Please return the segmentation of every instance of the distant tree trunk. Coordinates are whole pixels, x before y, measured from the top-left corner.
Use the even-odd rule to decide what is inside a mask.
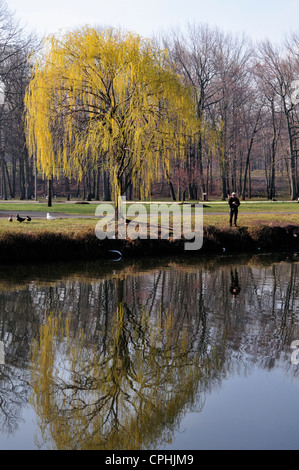
[[[250,158],[253,144],[255,136],[257,132],[259,122],[262,109],[261,105],[257,114],[254,126],[249,143],[249,145],[247,151],[247,156],[245,166],[244,178],[243,183],[242,200],[244,201],[246,197],[246,192],[247,178],[248,174],[250,171],[249,164],[250,166]]]
[[[290,194],[291,200],[295,200],[297,195],[296,172],[296,153],[294,141],[295,140],[293,134],[290,122],[289,123],[289,118],[287,118],[287,123],[289,140],[290,156],[290,164],[289,168],[290,172]]]
[[[86,179],[84,175],[83,179],[82,184],[83,182],[83,191],[82,200],[85,200],[86,196],[86,181],[85,183]]]
[[[81,196],[80,195],[80,182],[78,182],[77,187],[77,197]]]
[[[12,196],[12,188],[11,184],[10,177],[8,170],[7,164],[5,160],[4,161],[5,172],[7,179],[7,181],[9,189],[9,194],[11,198]]]
[[[24,160],[21,156],[19,159],[19,175],[20,193],[20,199],[23,200],[25,199],[25,181],[24,164]]]
[[[29,161],[27,150],[23,153],[25,153],[24,157],[25,165],[25,195],[26,199],[31,199],[34,193],[34,183],[33,170],[32,163],[33,162]]]
[[[36,161],[35,159],[34,166],[34,198],[36,202],[37,200],[37,168]]]
[[[92,188],[91,175],[91,171],[89,167],[87,173],[86,177],[86,181],[87,195],[87,201],[91,201],[92,199]]]
[[[247,156],[245,165],[245,169],[243,182],[242,199],[244,202],[246,198],[246,191],[248,172],[249,172],[250,158],[251,151],[254,138],[253,134],[250,140],[250,144],[247,152]]]
[[[2,173],[3,189],[3,199],[7,200],[7,189],[6,184],[5,169],[4,158],[2,154]]]
[[[132,200],[133,189],[133,185],[131,182],[128,188],[127,187],[126,196],[127,200]]]
[[[228,188],[227,187],[227,167],[226,169],[227,164],[223,149],[220,149],[221,154],[220,159],[220,165],[221,181],[222,199],[223,201],[226,199],[227,195]]]
[[[100,187],[101,177],[101,173],[99,169],[97,169],[96,176],[96,185],[95,194],[95,198],[98,202],[100,199]]]
[[[176,198],[174,188],[172,183],[170,179],[169,182],[168,180],[171,196],[173,201],[176,201]]]
[[[15,198],[16,192],[16,165],[17,167],[16,159],[17,158],[13,157],[12,162],[12,192],[11,197],[14,198]]]
[[[52,205],[52,195],[53,185],[53,181],[54,180],[50,179],[48,181],[48,207],[51,207]]]
[[[108,172],[104,170],[103,175],[103,184],[104,200],[106,201],[110,201],[111,199],[109,176]]]
[[[241,195],[242,189],[242,182],[243,166],[243,158],[241,158],[240,161],[239,178],[239,192]],[[243,155],[240,155],[240,157],[243,157]]]
[[[199,135],[198,152],[198,156],[199,172],[201,188],[201,197],[203,200],[203,196],[205,192],[206,194],[206,189],[204,180],[203,169],[203,153],[202,146],[203,148],[202,141],[202,132],[200,131]],[[200,118],[202,114],[202,110],[199,114],[199,116]],[[196,200],[197,198],[197,194],[193,196],[196,196]],[[194,199],[194,198],[195,197],[191,198]]]
[[[70,189],[69,178],[66,176],[64,180],[65,184],[65,189],[66,193],[70,192]]]
[[[193,186],[191,182],[190,182],[188,186],[189,192],[189,197],[192,201],[193,200],[195,199],[194,195]]]
[[[272,123],[273,135],[271,145],[271,152],[270,175],[269,194],[269,198],[271,199],[275,197],[275,189],[276,167],[276,155],[277,137],[278,139],[277,133],[277,129],[275,119],[275,110],[274,101],[272,98],[271,103],[271,109]]]
[[[271,151],[271,164],[270,173],[269,192],[269,198],[271,199],[275,197],[275,181],[276,175],[275,162],[276,158],[275,143],[275,139],[274,136],[272,140]]]
[[[173,201],[176,201],[176,198],[174,188],[168,172],[167,170],[166,173],[167,180],[169,187],[171,196]]]
[[[212,195],[214,189],[213,185],[214,187],[213,170],[213,162],[211,157],[210,160],[210,168],[209,185],[209,191],[207,191],[207,193]]]

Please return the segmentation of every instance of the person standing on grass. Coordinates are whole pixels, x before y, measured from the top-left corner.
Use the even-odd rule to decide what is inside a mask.
[[[232,192],[231,197],[229,197],[230,214],[230,216],[229,223],[231,227],[234,219],[234,225],[237,226],[238,210],[240,203],[239,198],[237,197],[235,192]]]

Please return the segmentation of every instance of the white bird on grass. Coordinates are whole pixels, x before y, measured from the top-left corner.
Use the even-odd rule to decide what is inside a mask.
[[[47,219],[50,220],[54,220],[54,217],[49,214],[48,212],[47,215]]]

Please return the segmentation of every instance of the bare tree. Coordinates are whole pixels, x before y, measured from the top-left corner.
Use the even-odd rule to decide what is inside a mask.
[[[9,10],[5,2],[0,0],[0,76],[2,96],[2,103],[0,106],[0,156],[1,160],[0,169],[1,180],[0,195],[2,190],[2,195],[6,200],[9,193],[10,197],[16,197],[16,188],[19,187],[20,198],[22,199],[31,197],[33,193],[33,165],[31,159],[29,161],[25,138],[23,117],[24,109],[24,99],[25,91],[29,78],[29,70],[27,62],[28,55],[38,47],[38,40],[34,35],[25,33],[19,25],[14,16]],[[17,182],[17,172],[19,177],[18,185]]]
[[[259,48],[262,64],[260,65],[264,77],[264,81],[267,86],[272,92],[273,106],[277,103],[276,106],[281,107],[287,132],[289,152],[288,160],[289,164],[290,196],[293,201],[298,195],[297,181],[297,172],[298,132],[298,114],[296,105],[292,99],[293,87],[294,80],[296,79],[296,70],[298,70],[298,63],[295,57],[288,51],[280,47],[276,47],[267,40],[260,44]]]
[[[193,89],[195,101],[195,112],[199,123],[198,132],[190,153],[188,165],[190,180],[189,189],[191,198],[194,199],[197,192],[197,184],[192,175],[195,175],[194,169],[198,164],[200,184],[202,195],[207,191],[204,175],[204,154],[205,140],[207,136],[206,128],[204,128],[204,123],[207,119],[207,114],[209,109],[219,98],[215,84],[215,77],[217,73],[217,69],[215,61],[219,33],[218,29],[213,29],[205,24],[197,24],[193,23],[188,25],[185,33],[178,29],[172,31],[168,37],[164,37],[164,43],[170,51],[170,56],[173,64],[182,76],[186,84]]]

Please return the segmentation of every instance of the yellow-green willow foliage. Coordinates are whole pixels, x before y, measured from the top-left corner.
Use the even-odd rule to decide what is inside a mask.
[[[122,33],[116,29],[102,30],[84,28],[58,37],[49,37],[45,43],[42,55],[33,65],[32,78],[25,96],[27,140],[30,153],[36,156],[38,167],[47,178],[58,177],[62,168],[65,175],[81,178],[88,164],[96,166],[105,165],[111,172],[115,197],[123,194],[130,183],[134,183],[137,177],[142,183],[143,195],[147,195],[152,181],[162,169],[167,170],[170,158],[184,155],[184,143],[187,134],[191,132],[193,107],[191,96],[178,77],[169,66],[166,52],[155,47],[151,42],[131,33]]]

